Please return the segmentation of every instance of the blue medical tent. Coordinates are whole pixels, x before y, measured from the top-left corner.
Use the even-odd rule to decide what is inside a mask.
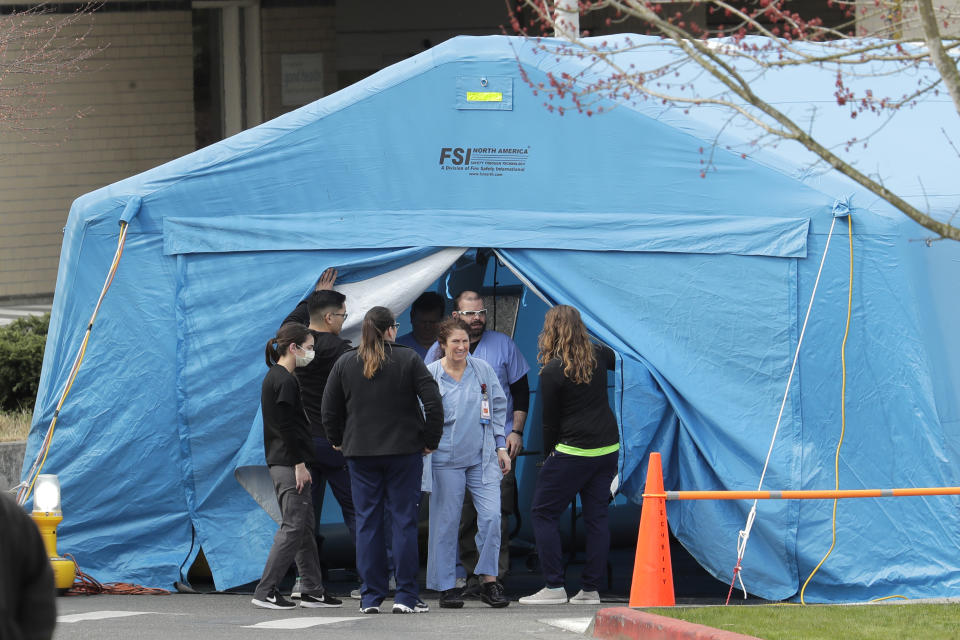
[[[550,97],[529,87],[564,73],[601,74],[588,58],[561,57],[519,38],[462,36],[393,66],[355,85],[248,131],[77,199],[66,226],[53,311],[26,466],[31,463],[53,414],[117,247],[120,219],[130,222],[124,252],[97,319],[82,367],[62,411],[43,472],[59,474],[64,496],[60,543],[96,578],[170,587],[202,548],[219,589],[258,580],[276,525],[234,478],[238,466],[262,463],[256,426],[265,342],[326,266],[338,266],[353,324],[371,304],[384,303],[401,313],[422,290],[443,279],[468,249],[491,248],[524,285],[525,297],[578,306],[594,335],[620,354],[613,397],[622,432],[621,491],[639,503],[648,453],[662,452],[667,489],[756,489],[770,449],[763,489],[833,489],[835,449],[845,426],[838,464],[841,489],[960,485],[960,335],[957,330],[960,247],[951,241],[928,241],[930,233],[790,143],[740,152],[755,134],[712,109],[675,110],[650,102],[607,104],[602,114],[549,111]],[[960,513],[956,497],[846,500],[837,506],[837,547],[806,589],[807,601],[856,601],[896,594],[912,597],[960,596]],[[957,119],[948,98],[929,95],[886,125],[837,110],[828,71],[798,68],[756,78],[756,89],[795,113],[819,113],[809,126],[847,157],[937,216],[948,217],[960,204],[951,140],[960,141]],[[792,599],[831,544],[832,503],[825,501],[761,501],[744,560],[744,581],[750,593],[771,599]],[[693,557],[718,579],[728,583],[750,503],[739,501],[669,502],[669,526]],[[868,145],[843,146],[858,130],[878,130]],[[873,80],[899,96],[895,75]],[[803,340],[793,378],[789,376],[802,330]],[[806,312],[816,282],[817,293],[804,331]],[[671,55],[653,45],[642,56]]]

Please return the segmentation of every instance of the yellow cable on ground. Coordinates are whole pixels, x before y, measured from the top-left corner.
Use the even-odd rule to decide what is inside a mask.
[[[21,505],[25,504],[33,489],[37,477],[40,473],[45,463],[59,414],[76,378],[81,364],[84,358],[94,322],[107,292],[116,273],[123,251],[128,224],[126,221],[121,221],[117,250],[111,264],[109,272],[88,324],[81,344],[56,407],[54,414],[35,461],[27,475],[28,480],[21,484],[17,494],[17,503]]]
[[[852,215],[848,215],[849,271],[848,298],[848,306],[845,331],[843,338],[841,349],[842,381],[841,386],[841,431],[835,454],[835,489],[839,490],[839,455],[845,432],[845,404],[846,370],[845,350],[850,328],[852,305],[853,271],[854,260],[852,240]],[[812,571],[804,583],[800,593],[801,604],[806,604],[804,597],[805,590],[813,577],[831,554],[836,544],[836,516],[838,500],[834,499],[833,503],[831,524],[832,528],[832,539],[830,547],[824,556]]]

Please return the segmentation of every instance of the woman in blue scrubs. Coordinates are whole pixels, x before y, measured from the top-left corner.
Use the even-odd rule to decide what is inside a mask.
[[[497,581],[500,540],[500,480],[512,468],[505,444],[506,397],[492,367],[481,359],[470,357],[469,327],[462,320],[451,318],[441,324],[438,331],[438,342],[444,357],[428,365],[428,369],[438,384],[443,399],[444,415],[443,432],[438,449],[430,456],[431,482],[427,587],[441,592],[440,608],[458,608],[463,606],[462,590],[456,587],[457,540],[465,490],[469,490],[477,510],[479,559],[475,570],[481,581],[481,600],[494,608],[509,606],[501,584]]]

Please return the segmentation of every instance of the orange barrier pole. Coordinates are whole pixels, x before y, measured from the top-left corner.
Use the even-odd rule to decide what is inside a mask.
[[[926,488],[859,489],[855,490],[819,490],[721,491],[673,491],[643,493],[644,505],[648,497],[669,500],[743,500],[766,499],[830,499],[853,498],[930,496],[945,495],[960,495],[960,487],[932,487]]]
[[[629,603],[629,607],[647,607],[674,606],[675,600],[669,542],[669,535],[664,494],[661,460],[660,453],[651,453],[649,462],[639,530]]]

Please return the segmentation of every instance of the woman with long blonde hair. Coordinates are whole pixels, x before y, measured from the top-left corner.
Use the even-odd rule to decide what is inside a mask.
[[[544,448],[547,457],[538,477],[532,505],[532,520],[537,549],[546,584],[538,593],[520,599],[519,604],[600,604],[599,587],[603,582],[610,539],[607,510],[611,483],[617,471],[619,444],[619,429],[607,397],[607,371],[615,368],[615,354],[610,348],[592,342],[578,311],[572,306],[557,305],[547,312],[539,339],[540,386]],[[586,564],[582,572],[581,591],[568,600],[564,584],[561,540],[557,520],[578,493],[580,497],[586,532]]]
[[[335,449],[341,450],[347,461],[356,516],[357,567],[363,581],[360,610],[364,613],[378,613],[388,591],[386,536],[390,535],[397,584],[392,613],[421,613],[429,610],[419,597],[417,574],[419,567],[417,525],[424,454],[436,449],[440,441],[443,424],[443,405],[437,384],[416,352],[408,347],[394,344],[398,326],[390,309],[377,306],[365,313],[359,347],[341,355],[330,372],[322,401],[322,420],[327,439]],[[393,525],[391,533],[384,530],[384,510],[389,513]]]

